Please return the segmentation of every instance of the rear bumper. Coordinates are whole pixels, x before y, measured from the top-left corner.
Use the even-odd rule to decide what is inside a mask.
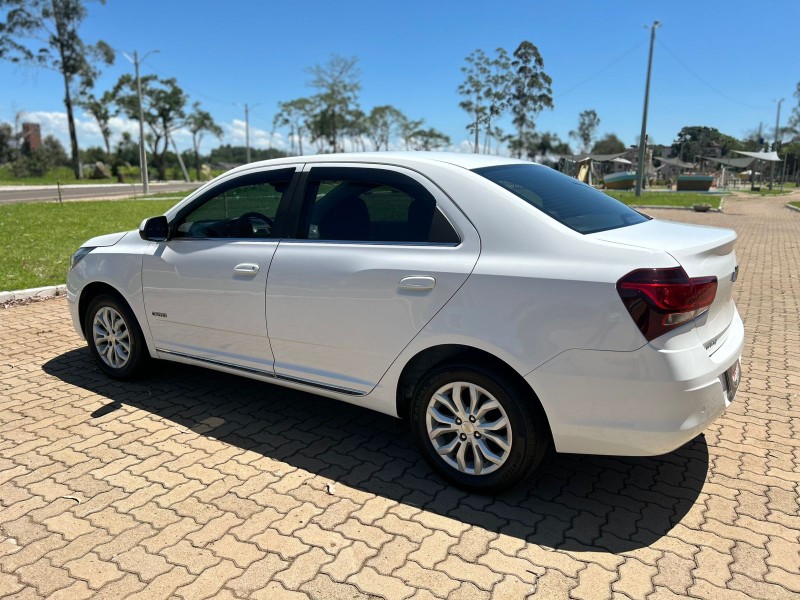
[[[736,311],[724,341],[710,356],[694,332],[697,343],[679,350],[658,349],[649,344],[633,352],[574,350],[563,352],[529,374],[526,379],[538,395],[547,414],[557,451],[569,453],[644,456],[668,453],[695,437],[725,410],[730,403],[727,398],[724,374],[740,358],[744,341],[744,330],[740,315]]]

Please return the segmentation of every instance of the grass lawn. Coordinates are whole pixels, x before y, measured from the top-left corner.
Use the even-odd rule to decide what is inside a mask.
[[[49,170],[46,175],[39,177],[16,178],[12,173],[10,167],[0,167],[0,185],[55,185],[59,182],[61,185],[84,184],[113,184],[118,183],[117,177],[101,179],[91,179],[85,178],[78,181],[75,177],[70,167],[59,167]],[[125,171],[125,181],[129,183],[133,183],[137,182],[139,177],[138,168],[130,168]],[[88,176],[91,173],[84,173]]]
[[[99,235],[136,228],[145,217],[161,214],[178,202],[174,200],[118,200],[56,203],[25,203],[0,206],[0,248],[4,249],[0,257],[0,290],[14,290],[65,283],[70,256],[87,239]]]
[[[791,202],[787,204],[799,209],[800,209],[800,202]]]
[[[638,206],[661,206],[684,207],[692,208],[694,204],[706,203],[710,205],[712,209],[718,209],[723,195],[687,192],[643,192],[640,197],[636,197],[634,192],[630,191],[622,191],[606,190],[605,193],[629,205]]]

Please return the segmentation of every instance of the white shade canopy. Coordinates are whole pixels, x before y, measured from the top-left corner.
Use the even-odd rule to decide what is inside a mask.
[[[758,152],[736,151],[732,151],[742,155],[743,155],[761,160],[773,162],[781,162],[782,160],[775,151],[767,152]]]

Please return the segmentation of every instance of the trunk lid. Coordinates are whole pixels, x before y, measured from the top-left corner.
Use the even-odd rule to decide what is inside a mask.
[[[593,234],[592,237],[609,242],[667,252],[679,263],[690,277],[716,276],[718,281],[715,299],[708,311],[694,321],[700,339],[710,355],[720,346],[736,312],[732,296],[733,285],[738,273],[737,262],[733,248],[737,236],[733,230],[721,228],[693,225],[653,219],[644,223]]]

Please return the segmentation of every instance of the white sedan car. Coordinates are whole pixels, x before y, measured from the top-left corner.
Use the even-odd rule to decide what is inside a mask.
[[[618,455],[656,455],[669,452],[696,436],[731,403],[737,390],[744,330],[731,294],[737,274],[733,231],[650,219],[590,187],[544,166],[500,157],[437,153],[374,153],[285,158],[240,166],[202,187],[165,214],[144,220],[139,230],[89,239],[72,257],[67,286],[72,317],[102,371],[115,378],[137,376],[152,358],[203,366],[319,394],[406,419],[425,458],[446,479],[471,490],[495,490],[518,483],[536,468],[550,442],[558,452]]]

